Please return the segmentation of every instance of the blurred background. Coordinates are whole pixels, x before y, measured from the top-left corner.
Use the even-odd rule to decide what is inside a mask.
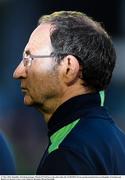
[[[0,44],[0,128],[8,140],[10,145],[13,150],[16,159],[17,167],[17,174],[34,174],[45,149],[48,141],[47,136],[47,129],[42,117],[35,109],[31,108],[25,107],[23,103],[23,97],[20,91],[20,85],[18,81],[13,80],[12,75],[14,70],[17,65],[21,60],[23,50],[31,33],[37,25],[37,20],[41,15],[50,13],[54,11],[61,10],[74,10],[81,11],[92,17],[96,20],[103,23],[103,25],[113,39],[116,48],[117,54],[117,62],[113,77],[111,84],[106,93],[106,100],[105,102],[112,115],[121,128],[125,131],[125,0],[115,0],[111,1],[107,0],[93,0],[95,1],[87,0],[54,0],[56,1],[48,0],[0,0]]]

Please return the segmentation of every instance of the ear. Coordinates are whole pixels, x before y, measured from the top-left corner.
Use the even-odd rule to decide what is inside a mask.
[[[70,55],[69,55],[65,57],[62,62],[62,69],[63,73],[62,71],[63,79],[64,83],[69,86],[70,85],[74,84],[79,78],[80,74],[80,66],[78,61],[74,56]]]

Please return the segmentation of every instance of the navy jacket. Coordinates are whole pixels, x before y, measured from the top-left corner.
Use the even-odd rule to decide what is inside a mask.
[[[53,115],[50,120],[48,125],[49,131],[50,143],[47,150],[44,155],[41,161],[37,170],[37,174],[52,175],[115,175],[125,175],[125,135],[115,123],[109,115],[106,109],[102,106],[100,106],[101,102],[100,96],[97,92],[92,94],[89,94],[77,96],[72,98],[60,106]]]
[[[9,147],[7,142],[6,141],[4,137],[3,139],[3,137],[0,133],[0,175],[14,175],[16,173],[15,170],[15,165],[14,160],[12,156],[12,154]]]

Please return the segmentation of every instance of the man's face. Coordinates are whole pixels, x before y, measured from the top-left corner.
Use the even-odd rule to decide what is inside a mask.
[[[59,74],[58,69],[54,68],[56,63],[52,57],[47,57],[49,58],[37,58],[33,60],[31,66],[24,66],[23,62],[21,60],[21,62],[16,69],[13,76],[17,79],[20,79],[22,92],[24,93],[24,103],[29,106],[34,105],[34,106],[38,105],[42,107],[43,105],[43,109],[49,104],[47,103],[52,103],[53,99],[55,99],[55,100],[59,98],[61,93],[61,89],[59,78]],[[29,40],[24,50],[24,55],[27,51],[34,55],[50,55],[52,51],[52,48],[50,38],[50,30],[51,26],[48,24],[41,24],[35,29],[31,35]]]

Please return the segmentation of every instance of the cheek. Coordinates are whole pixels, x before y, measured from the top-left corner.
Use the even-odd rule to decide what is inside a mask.
[[[29,86],[29,90],[32,95],[39,96],[39,95],[44,93],[48,91],[48,89],[50,89],[55,85],[52,83],[56,81],[52,79],[54,78],[53,77],[52,75],[48,73],[43,73],[45,72],[41,73],[40,73],[36,72],[38,73],[33,73],[28,80]]]
[[[59,80],[59,73],[54,69],[52,65],[50,67],[50,64],[46,65],[47,64],[42,64],[42,66],[40,65],[36,67],[34,65],[34,69],[28,73],[29,92],[32,97],[38,98],[43,97],[54,96],[60,93],[61,93],[62,87],[61,89],[61,84]],[[37,68],[37,72],[36,70]]]
[[[52,67],[51,63],[46,63],[44,62],[41,64],[36,61],[36,64],[34,64],[34,67],[29,75],[31,84],[31,87],[33,84],[33,87],[37,89],[41,87],[41,88],[45,88],[47,87],[50,82],[51,84],[51,82],[53,78],[53,76],[55,73],[53,69],[53,65]]]

